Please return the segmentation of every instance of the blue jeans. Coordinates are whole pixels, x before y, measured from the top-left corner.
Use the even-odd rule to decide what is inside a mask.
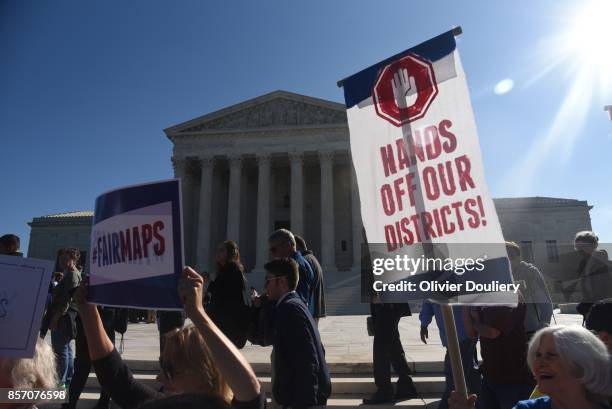
[[[59,324],[57,329],[51,332],[52,348],[56,356],[57,362],[57,372],[59,381],[63,385],[69,385],[71,381],[74,372],[73,359],[74,356],[72,348],[70,344],[71,340],[71,334],[67,333],[66,327]],[[61,321],[68,318],[62,318]]]
[[[475,358],[474,354],[476,341],[471,339],[466,339],[459,342],[459,347],[463,369],[468,394],[476,394],[479,398],[476,404],[476,408],[485,407],[480,404],[481,378]],[[447,349],[444,362],[445,383],[445,389],[438,407],[438,409],[448,409],[448,401],[451,391],[455,389],[449,354]]]
[[[528,400],[533,388],[533,384],[500,384],[491,382],[484,378],[483,378],[481,395],[479,399],[481,402],[481,407],[488,409],[511,409],[516,405],[519,400]]]

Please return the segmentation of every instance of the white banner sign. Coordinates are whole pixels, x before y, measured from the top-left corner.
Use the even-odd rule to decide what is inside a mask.
[[[462,280],[481,282],[492,279],[502,284],[512,283],[501,229],[494,205],[485,182],[483,164],[467,84],[452,32],[448,32],[360,72],[343,81],[350,133],[351,152],[360,194],[362,219],[368,241],[376,247],[376,253],[398,260],[424,258],[424,243],[433,244],[435,256],[447,259],[480,259],[484,266],[481,271],[460,273]],[[386,274],[387,282],[397,282],[416,274],[431,272],[432,268],[423,262],[418,266],[407,270],[394,265]],[[488,290],[458,291],[455,295],[473,295]],[[422,293],[417,298],[427,298]]]

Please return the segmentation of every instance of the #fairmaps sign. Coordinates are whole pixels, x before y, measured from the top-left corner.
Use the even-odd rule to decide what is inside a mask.
[[[90,259],[90,285],[88,296],[91,302],[102,305],[154,309],[183,309],[177,294],[177,281],[181,274],[183,263],[182,226],[180,180],[169,180],[121,188],[101,195],[96,200],[91,240]]]
[[[449,31],[346,78],[343,83],[350,134],[351,153],[360,195],[362,219],[368,242],[373,274],[373,289],[382,296],[394,301],[429,298],[459,302],[490,302],[513,303],[516,299],[517,288],[512,281],[500,224],[486,182],[475,122],[466,81],[453,33]]]

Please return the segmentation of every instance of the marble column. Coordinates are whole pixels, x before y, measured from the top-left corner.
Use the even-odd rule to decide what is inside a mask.
[[[241,206],[240,201],[241,177],[242,169],[242,159],[240,155],[231,155],[228,157],[230,172],[229,189],[226,238],[228,240],[232,240],[239,243],[240,225],[240,210]]]
[[[321,245],[322,267],[325,274],[337,270],[335,263],[335,234],[334,211],[333,163],[334,151],[319,151],[321,179]]]
[[[181,180],[183,223],[183,243],[185,260],[183,261],[188,265],[193,265],[195,260],[193,256],[194,248],[194,239],[193,190],[192,186],[193,182],[193,179],[190,174],[187,158],[172,158],[175,177]]]
[[[268,251],[268,238],[270,233],[270,210],[271,206],[270,199],[271,160],[270,154],[257,154],[258,170],[258,182],[257,205],[257,226],[256,261],[255,272],[263,272],[263,265],[269,260]]]
[[[353,164],[351,160],[350,166],[351,178],[351,209],[352,231],[352,271],[357,272],[361,272],[361,248],[363,240],[362,233],[363,223],[362,225],[359,193],[357,181]]]
[[[211,272],[211,227],[212,191],[214,164],[214,157],[210,156],[200,156],[201,179],[199,207],[198,228],[197,251],[196,257],[197,261],[196,265],[199,271]]]
[[[303,152],[290,152],[289,157],[291,165],[290,212],[290,223],[292,232],[301,236],[304,236],[304,223],[303,216],[304,209],[303,188],[303,159],[304,155]]]

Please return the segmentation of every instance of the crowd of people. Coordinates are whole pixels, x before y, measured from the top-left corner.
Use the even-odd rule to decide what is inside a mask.
[[[63,249],[57,258],[60,269],[50,287],[50,296],[33,359],[0,359],[0,388],[46,388],[66,386],[69,398],[62,408],[75,409],[92,367],[102,388],[96,408],[105,409],[113,402],[121,408],[229,408],[262,408],[266,406],[266,397],[253,369],[239,350],[249,341],[254,344],[272,346],[272,405],[285,408],[325,407],[332,392],[332,383],[318,326],[319,319],[325,316],[323,270],[303,239],[284,228],[272,233],[268,239],[270,260],[265,266],[265,288],[261,295],[249,286],[237,243],[229,241],[222,242],[217,249],[214,273],[198,272],[186,266],[178,283],[178,293],[185,312],[158,311],[157,322],[160,333],[160,389],[156,390],[136,380],[115,347],[115,332],[127,325],[127,315],[115,309],[96,306],[87,302],[88,280],[80,270],[80,252],[74,248]],[[444,363],[446,386],[438,407],[456,409],[472,408],[491,409],[553,408],[558,409],[609,408],[612,397],[612,299],[601,299],[612,291],[608,286],[609,269],[603,269],[596,236],[591,232],[580,232],[576,237],[576,251],[579,255],[578,280],[571,284],[574,291],[580,290],[586,299],[578,308],[584,316],[584,327],[552,325],[553,305],[542,273],[533,265],[522,260],[520,246],[510,242],[505,245],[514,279],[522,284],[518,306],[454,306],[453,310],[468,397],[453,392],[454,382],[448,351]],[[412,314],[408,304],[384,303],[372,292],[369,328],[373,336],[373,373],[377,391],[363,400],[364,404],[390,403],[418,397],[401,341],[398,326],[401,318]],[[419,313],[421,341],[429,341],[428,327],[435,318],[443,347],[447,347],[448,341],[439,304],[423,302]],[[19,237],[12,235],[0,236],[0,254],[19,256]],[[394,386],[391,381],[391,367],[399,378]],[[49,330],[51,345],[43,340]],[[184,326],[185,316],[191,320],[192,325]],[[71,345],[73,338],[76,346],[74,356]],[[480,346],[481,359],[477,355],[477,342]]]

